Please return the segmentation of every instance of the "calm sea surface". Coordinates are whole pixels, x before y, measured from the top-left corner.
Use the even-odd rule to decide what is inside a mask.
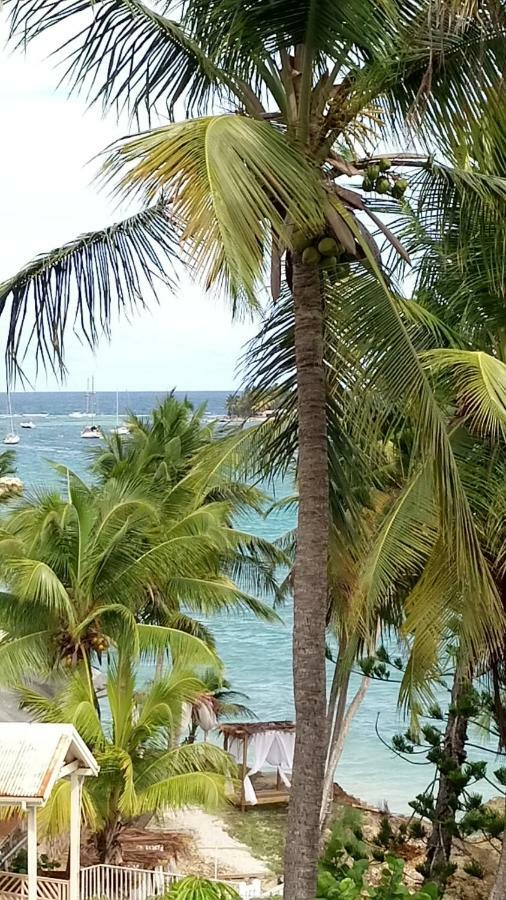
[[[376,720],[379,714],[378,728],[386,740],[404,725],[396,709],[396,685],[392,683],[374,682],[353,724],[336,777],[344,789],[371,803],[387,803],[393,811],[406,811],[408,802],[431,781],[431,768],[404,762],[383,746],[375,731]],[[211,621],[222,657],[226,663],[228,676],[235,689],[245,692],[250,698],[248,704],[261,720],[284,719],[293,717],[291,658],[291,631],[292,611],[289,605],[280,612],[285,624],[277,626],[266,625],[247,615],[220,617]],[[86,475],[90,450],[88,442],[79,437],[86,420],[69,417],[71,413],[85,410],[85,396],[77,392],[12,394],[12,403],[16,423],[31,418],[37,427],[32,430],[19,430],[21,441],[16,450],[18,472],[28,488],[40,489],[57,483],[57,477],[51,467],[51,461],[67,465],[81,476]],[[271,539],[279,536],[294,526],[294,512],[282,511],[263,519],[255,515],[240,522],[242,528]],[[164,391],[119,394],[120,416],[130,411],[147,415],[164,396]],[[97,393],[97,421],[105,431],[114,426],[116,414],[116,393]],[[207,401],[208,415],[223,415],[227,392],[202,393],[190,392],[187,396],[195,406]],[[10,429],[6,401],[0,400],[0,440]],[[276,487],[278,495],[286,494],[290,487],[281,484]]]

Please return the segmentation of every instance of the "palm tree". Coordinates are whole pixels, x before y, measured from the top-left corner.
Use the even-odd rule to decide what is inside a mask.
[[[235,774],[235,768],[226,754],[210,744],[197,744],[167,747],[167,732],[177,736],[183,704],[193,702],[202,690],[202,684],[191,672],[175,667],[163,678],[155,680],[139,695],[136,690],[137,674],[129,643],[124,646],[120,639],[116,655],[108,659],[106,702],[100,715],[96,696],[82,664],[67,677],[56,698],[51,700],[28,688],[18,688],[21,703],[40,721],[73,723],[91,748],[100,766],[100,774],[83,786],[83,811],[85,823],[91,831],[100,863],[122,863],[121,838],[122,830],[140,815],[162,813],[167,810],[190,805],[215,808],[225,801],[225,785]],[[61,781],[42,814],[42,823],[49,833],[56,834],[65,829],[70,799],[68,783]]]
[[[223,883],[209,881],[204,879],[188,876],[175,884],[171,889],[168,895],[168,900],[239,900],[239,895],[236,890],[232,887]]]
[[[54,492],[23,501],[4,521],[0,537],[0,569],[9,593],[0,595],[0,622],[6,634],[0,644],[0,678],[5,682],[16,682],[26,671],[43,676],[64,666],[74,667],[84,660],[88,668],[95,656],[100,660],[111,644],[128,635],[133,648],[181,656],[200,647],[201,663],[210,664],[215,659],[204,629],[193,628],[181,611],[182,605],[199,614],[246,608],[272,621],[277,618],[270,608],[243,590],[227,574],[227,569],[240,571],[243,554],[245,569],[255,575],[257,549],[254,540],[248,554],[248,536],[229,528],[229,507],[221,501],[202,505],[189,491],[170,498],[170,516],[166,497],[157,505],[147,499],[142,489],[136,492],[110,480],[100,489],[89,488],[68,471],[66,497]]]
[[[373,358],[368,377],[387,385],[395,402],[410,407],[417,436],[415,447],[434,467],[444,525],[454,529],[455,546],[468,582],[489,608],[495,605],[444,423],[395,301],[379,273],[375,245],[354,216],[358,210],[389,233],[370,205],[340,182],[369,168],[366,186],[401,194],[403,186],[371,171],[385,156],[370,158],[381,140],[392,143],[390,159],[404,166],[429,163],[398,151],[397,142],[411,128],[420,144],[443,151],[464,132],[464,123],[478,122],[485,95],[492,94],[504,66],[504,3],[418,0],[405,5],[392,0],[274,2],[233,0],[185,0],[175,21],[164,6],[150,8],[136,0],[90,0],[88,21],[81,21],[87,7],[69,0],[10,0],[12,31],[22,43],[64,22],[67,75],[74,87],[88,86],[91,98],[110,108],[127,108],[136,116],[153,115],[159,103],[172,115],[179,102],[188,114],[213,111],[202,118],[166,125],[121,143],[110,153],[104,172],[123,190],[147,198],[150,205],[109,229],[84,236],[31,263],[0,288],[1,305],[11,302],[8,357],[11,368],[19,366],[25,311],[29,303],[37,319],[38,354],[59,365],[71,306],[77,304],[82,331],[92,343],[97,337],[97,322],[110,320],[111,298],[124,308],[136,303],[157,275],[166,281],[176,255],[186,255],[207,284],[227,289],[235,308],[258,305],[257,289],[269,258],[273,297],[279,296],[283,254],[287,281],[293,295],[298,421],[299,522],[294,583],[294,679],[297,731],[286,857],[285,898],[311,900],[314,894],[325,749],[325,643],[329,517],[327,443],[323,349],[324,303],[329,287],[314,246],[304,254],[302,247],[328,237],[344,265],[337,290],[347,284],[347,261],[363,257],[378,277],[343,292],[351,313],[361,312],[354,326],[351,314],[348,326]],[[431,167],[436,183],[454,177],[442,166]],[[215,115],[216,100],[234,114]]]
[[[206,668],[200,676],[203,687],[202,693],[196,698],[191,707],[191,719],[189,725],[188,743],[194,743],[199,727],[203,730],[205,737],[210,730],[216,726],[218,722],[229,719],[246,718],[255,718],[255,713],[242,702],[248,699],[247,695],[232,689],[232,685],[220,669]]]

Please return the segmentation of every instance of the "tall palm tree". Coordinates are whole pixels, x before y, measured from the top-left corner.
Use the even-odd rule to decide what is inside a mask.
[[[88,4],[66,0],[9,0],[13,32],[23,44],[50,28],[63,25],[67,76],[74,87],[88,89],[92,100],[150,118],[162,105],[171,117],[180,104],[188,114],[208,113],[202,118],[166,125],[121,143],[109,155],[104,171],[119,187],[150,204],[128,219],[103,231],[89,234],[33,262],[0,288],[0,303],[11,303],[8,356],[11,367],[19,366],[27,304],[33,304],[38,354],[61,363],[68,312],[76,303],[83,332],[93,343],[100,321],[109,321],[112,298],[125,308],[138,301],[155,277],[170,278],[175,255],[186,255],[208,285],[227,289],[237,310],[246,303],[255,307],[268,257],[274,298],[279,295],[283,256],[294,304],[298,413],[299,526],[294,583],[294,680],[297,730],[286,858],[286,900],[310,900],[314,895],[320,806],[325,754],[325,639],[329,518],[323,341],[323,313],[327,282],[320,269],[318,252],[301,253],[303,243],[317,242],[324,235],[336,240],[341,261],[363,258],[379,278],[360,291],[362,313],[354,330],[381,323],[379,344],[372,345],[366,328],[361,334],[364,350],[373,352],[376,379],[387,383],[396,399],[412,408],[419,451],[435,467],[444,526],[451,520],[459,560],[474,591],[495,605],[446,431],[427,379],[378,266],[375,248],[355,213],[368,217],[389,234],[369,203],[340,182],[363,171],[381,140],[392,145],[391,159],[403,165],[421,162],[398,149],[409,128],[432,152],[460,134],[466,122],[478,121],[485,94],[491,93],[503,70],[505,53],[503,1],[415,0],[407,4],[391,0],[300,0],[258,0],[185,0],[171,19],[170,4],[147,6],[137,0],[102,0]],[[436,181],[453,177],[442,167],[431,168]],[[217,102],[234,114],[216,115]],[[381,177],[376,186],[388,191],[389,179]]]
[[[18,687],[20,701],[38,720],[52,722],[71,721],[91,748],[100,766],[100,774],[83,787],[83,811],[85,822],[92,833],[100,862],[118,864],[122,862],[121,835],[124,828],[140,815],[162,813],[167,810],[192,805],[214,808],[224,801],[227,780],[235,776],[235,768],[226,754],[210,744],[197,744],[167,747],[167,729],[172,736],[178,734],[183,704],[193,702],[202,690],[202,683],[189,671],[175,667],[163,678],[154,680],[140,695],[137,691],[136,662],[132,657],[130,644],[123,645],[120,639],[115,657],[108,660],[106,702],[100,716],[96,696],[82,665],[65,680],[56,699],[50,700],[27,688]],[[68,783],[61,781],[43,812],[42,823],[49,833],[58,833],[66,828],[70,798]]]

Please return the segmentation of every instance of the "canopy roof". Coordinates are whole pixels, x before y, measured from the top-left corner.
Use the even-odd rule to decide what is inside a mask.
[[[296,727],[294,722],[290,721],[282,721],[260,722],[227,723],[220,724],[220,731],[224,734],[228,735],[233,738],[239,738],[269,731],[291,732],[295,732]]]
[[[91,752],[72,725],[62,724],[28,723],[24,722],[9,723],[1,722],[0,727],[0,805],[14,805],[22,803],[41,805],[46,802],[56,781],[77,770],[86,775],[98,775],[99,768]]]

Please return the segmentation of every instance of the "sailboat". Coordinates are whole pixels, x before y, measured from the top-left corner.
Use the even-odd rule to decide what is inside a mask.
[[[104,438],[100,427],[95,424],[95,416],[96,412],[94,384],[94,377],[91,380],[91,392],[88,392],[87,397],[87,409],[89,410],[92,423],[84,428],[81,433],[81,438],[86,439],[99,439]]]
[[[30,420],[26,421],[20,422],[20,427],[24,429],[33,429],[36,427],[32,420]]]
[[[11,431],[5,437],[3,443],[9,445],[17,445],[20,441],[20,437],[16,432],[14,426],[13,416],[11,402],[10,393],[8,390],[7,392],[8,414],[9,412]]]
[[[118,435],[123,436],[129,435],[129,428],[124,424],[120,425],[119,420],[119,394],[117,390],[116,395],[116,426],[111,429],[111,433]]]
[[[75,411],[70,413],[68,417],[75,418],[88,418],[90,413],[90,407],[89,409],[90,399],[90,382],[87,378],[86,389],[86,403],[84,412],[80,411]]]

